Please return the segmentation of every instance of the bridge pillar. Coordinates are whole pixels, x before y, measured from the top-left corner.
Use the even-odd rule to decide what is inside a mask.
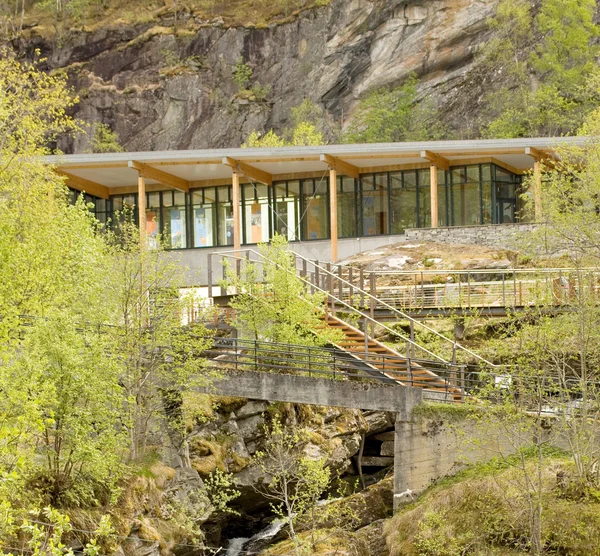
[[[404,413],[397,413],[395,423],[394,446],[394,487],[393,506],[394,512],[401,505],[411,502],[419,493],[413,488],[415,485],[415,479],[414,456],[417,449],[415,445],[416,431],[414,429],[414,424],[411,416]]]

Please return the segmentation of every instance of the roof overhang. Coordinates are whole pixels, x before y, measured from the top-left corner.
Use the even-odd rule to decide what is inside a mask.
[[[239,173],[242,182],[270,183],[281,180],[323,176],[332,168],[341,173],[345,167],[352,175],[415,168],[427,168],[434,164],[441,168],[481,162],[493,162],[515,173],[523,173],[532,169],[536,159],[555,156],[555,150],[564,144],[583,145],[590,138],[582,137],[534,138],[359,144],[264,148],[241,148],[65,155],[44,157],[45,162],[55,165],[58,171],[70,175],[70,185],[79,188],[99,186],[95,189],[113,194],[135,192],[138,175],[145,177],[147,191],[170,189],[186,190],[192,188],[231,183],[232,172]]]

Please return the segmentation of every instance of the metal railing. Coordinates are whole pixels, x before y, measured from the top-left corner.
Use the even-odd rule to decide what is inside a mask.
[[[384,303],[400,310],[415,311],[426,309],[464,309],[523,308],[536,306],[553,307],[567,306],[583,296],[589,299],[598,300],[600,296],[600,273],[592,269],[487,269],[463,271],[446,270],[398,271],[368,271],[340,265],[331,266],[330,272],[344,280],[348,285],[341,291],[343,298],[352,299],[356,296],[355,288],[368,287],[370,293]]]
[[[362,352],[350,354],[336,348],[284,344],[255,340],[242,340],[234,338],[214,338],[212,347],[206,351],[205,355],[222,369],[242,371],[268,372],[282,374],[292,374],[341,380],[371,381],[417,387],[437,392],[456,399],[463,399],[465,393],[479,388],[484,384],[478,376],[479,370],[476,366],[450,364],[436,361],[407,358],[369,352]],[[435,371],[435,376],[426,373],[425,369]]]
[[[474,362],[499,372],[499,367],[471,350],[420,321],[413,318],[398,308],[378,298],[369,291],[363,289],[335,273],[331,270],[295,253],[290,253],[294,258],[294,266],[297,275],[311,293],[318,291],[324,294],[331,314],[344,320],[361,322],[367,334],[366,323],[371,328],[371,336],[376,327],[385,330],[393,337],[400,338],[410,349],[410,356],[438,360],[444,362],[453,361]],[[263,276],[260,266],[269,260],[262,254],[250,248],[237,252],[222,252],[209,254],[209,295],[212,295],[214,288],[211,284],[213,280],[213,272],[219,265],[215,264],[214,256],[223,269],[223,280],[226,276],[224,260],[232,261],[231,267],[233,272],[240,273],[243,265],[251,264],[259,267],[256,276]],[[376,319],[376,312],[382,309],[396,316],[398,321],[407,321],[410,327],[410,335],[406,335],[385,325]],[[433,337],[443,346],[443,354],[437,353],[415,341],[415,331],[420,331]],[[220,280],[219,291],[221,295],[233,294],[233,291],[225,291]]]
[[[536,396],[540,387],[550,393],[555,390],[563,393],[552,402],[552,396],[548,397],[550,405],[541,412],[551,414],[562,410],[575,415],[580,394],[578,380],[551,374],[531,375],[520,373],[514,368],[505,368],[503,373],[490,373],[475,365],[462,365],[444,364],[437,361],[410,359],[366,352],[353,357],[337,349],[329,347],[284,344],[255,340],[244,340],[232,338],[212,338],[212,347],[203,354],[209,358],[208,366],[213,366],[220,372],[230,370],[238,372],[248,371],[298,375],[325,379],[385,383],[416,387],[424,390],[425,397],[439,401],[458,403],[469,401],[486,400],[498,403],[507,400],[522,407],[526,411],[536,410],[530,403],[531,392]],[[434,369],[439,378],[435,381],[423,380],[418,369]],[[599,388],[600,384],[590,384],[590,387]],[[372,369],[364,368],[365,360]]]
[[[334,288],[326,289],[320,286],[318,280],[312,281],[300,271],[295,274],[302,281],[308,291],[313,293],[317,291],[323,294],[331,313],[342,321],[353,320],[362,323],[364,336],[368,337],[366,328],[368,324],[372,331],[376,326],[384,330],[393,337],[400,339],[406,346],[406,351],[413,357],[447,363],[448,359],[438,354],[398,331],[393,329],[378,321],[364,311],[331,293]],[[237,252],[212,253],[209,257],[219,257],[221,264],[225,268],[224,261],[231,261],[232,272],[242,273],[245,265],[257,265],[259,271],[254,275],[263,276],[261,267],[269,261],[263,254],[250,249]],[[444,340],[448,345],[452,353],[456,354],[459,350],[467,351],[476,359],[489,366],[493,364],[476,355],[448,338],[418,322],[414,321],[415,325],[425,328]],[[234,291],[226,291],[221,280],[220,285],[221,295],[234,295]],[[317,275],[328,272],[324,269],[319,267],[314,270]],[[401,313],[400,318],[415,320]],[[226,273],[224,269],[223,274],[225,281]],[[368,292],[363,292],[365,296],[369,296]]]

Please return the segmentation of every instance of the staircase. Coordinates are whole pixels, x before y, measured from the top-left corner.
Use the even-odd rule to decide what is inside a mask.
[[[355,365],[370,374],[383,375],[399,384],[426,389],[428,391],[441,393],[451,396],[455,401],[463,398],[462,390],[434,372],[414,362],[382,343],[368,336],[358,329],[328,313],[322,316],[323,327],[333,328],[342,332],[345,337],[335,344],[336,348],[348,354],[354,361]]]

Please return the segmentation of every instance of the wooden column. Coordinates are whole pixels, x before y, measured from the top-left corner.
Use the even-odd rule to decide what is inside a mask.
[[[541,163],[539,159],[534,160],[533,178],[534,176],[534,212],[535,222],[540,222],[542,219],[542,182]]]
[[[438,228],[438,190],[437,167],[434,163],[430,167],[430,196],[431,218],[431,228]]]
[[[235,170],[232,174],[232,194],[233,216],[233,232],[234,250],[239,251],[241,248],[241,225],[240,202],[240,195],[239,174]]]
[[[146,247],[146,196],[145,179],[140,172],[138,175],[138,221],[140,236],[140,244],[142,248]]]
[[[329,174],[330,198],[330,227],[331,249],[331,262],[336,262],[338,259],[338,231],[337,208],[337,172],[335,168],[330,167]]]

